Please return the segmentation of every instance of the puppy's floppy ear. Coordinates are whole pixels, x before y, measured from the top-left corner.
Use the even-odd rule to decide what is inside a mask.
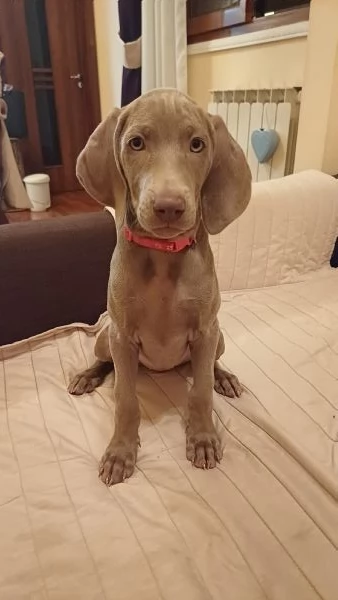
[[[249,202],[251,194],[251,173],[243,151],[229,133],[222,118],[218,116],[209,116],[215,135],[215,144],[213,161],[207,178],[203,186],[201,194],[202,200],[202,215],[205,226],[210,234],[217,234],[243,213]]]
[[[115,134],[122,111],[119,109],[114,109],[108,116],[96,129],[89,138],[87,144],[78,157],[76,167],[76,174],[81,184],[92,197],[101,203],[117,209],[120,202],[124,199],[125,193],[125,186],[123,178],[121,176],[115,156],[114,148],[115,144]]]

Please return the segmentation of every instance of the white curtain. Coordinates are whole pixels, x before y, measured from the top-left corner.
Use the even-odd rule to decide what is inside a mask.
[[[176,88],[183,92],[187,92],[187,40],[186,17],[186,0],[142,0],[142,93],[157,87],[171,87]]]

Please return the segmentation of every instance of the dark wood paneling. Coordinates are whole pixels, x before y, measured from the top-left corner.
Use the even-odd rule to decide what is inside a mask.
[[[58,171],[59,177],[55,182],[53,188],[56,192],[63,190],[69,191],[77,188],[78,184],[76,180],[74,166],[74,158],[76,154],[76,138],[78,134],[76,129],[77,121],[76,114],[78,110],[80,91],[78,95],[69,76],[74,73],[79,71],[78,53],[76,38],[76,27],[73,0],[63,0],[56,2],[52,0],[46,0],[46,11],[52,68],[55,88],[55,97],[62,161],[62,169]],[[55,187],[58,180],[61,186]]]
[[[89,136],[100,120],[98,81],[93,6],[92,0],[46,0],[46,8],[54,82],[63,169],[63,179],[61,188],[53,188],[70,191],[80,188],[75,172],[75,166],[76,158],[84,146]],[[81,83],[83,87],[78,87],[78,80],[70,78],[78,73],[82,75]]]
[[[90,135],[101,120],[95,32],[93,0],[45,0],[46,14],[51,60],[51,68],[32,68],[25,16],[25,0],[0,0],[0,47],[6,56],[6,81],[24,92],[28,125],[28,139],[20,142],[26,172],[43,171],[51,176],[51,188],[53,192],[70,191],[80,188],[75,172],[76,159]],[[42,153],[35,96],[35,90],[54,90],[61,155],[60,165],[44,166]],[[70,79],[71,74],[82,73],[83,88],[78,87],[78,81]]]

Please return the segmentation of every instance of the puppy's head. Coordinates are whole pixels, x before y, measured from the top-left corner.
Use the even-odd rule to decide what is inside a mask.
[[[242,151],[229,134],[221,118],[210,116],[185,95],[175,90],[155,90],[137,99],[123,110],[116,109],[103,121],[92,135],[78,159],[77,174],[80,181],[87,191],[98,200],[115,208],[118,218],[127,219],[128,225],[141,229],[153,237],[172,238],[197,229],[201,216],[209,233],[218,233],[243,212],[250,198],[251,184],[250,172]]]

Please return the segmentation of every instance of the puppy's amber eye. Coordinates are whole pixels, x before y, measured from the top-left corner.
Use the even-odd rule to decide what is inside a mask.
[[[199,153],[200,152],[205,148],[205,144],[203,140],[201,138],[195,137],[191,139],[190,146],[190,151],[195,153]]]
[[[139,136],[136,136],[129,140],[129,145],[132,150],[139,151],[143,150],[145,146],[143,138]]]

